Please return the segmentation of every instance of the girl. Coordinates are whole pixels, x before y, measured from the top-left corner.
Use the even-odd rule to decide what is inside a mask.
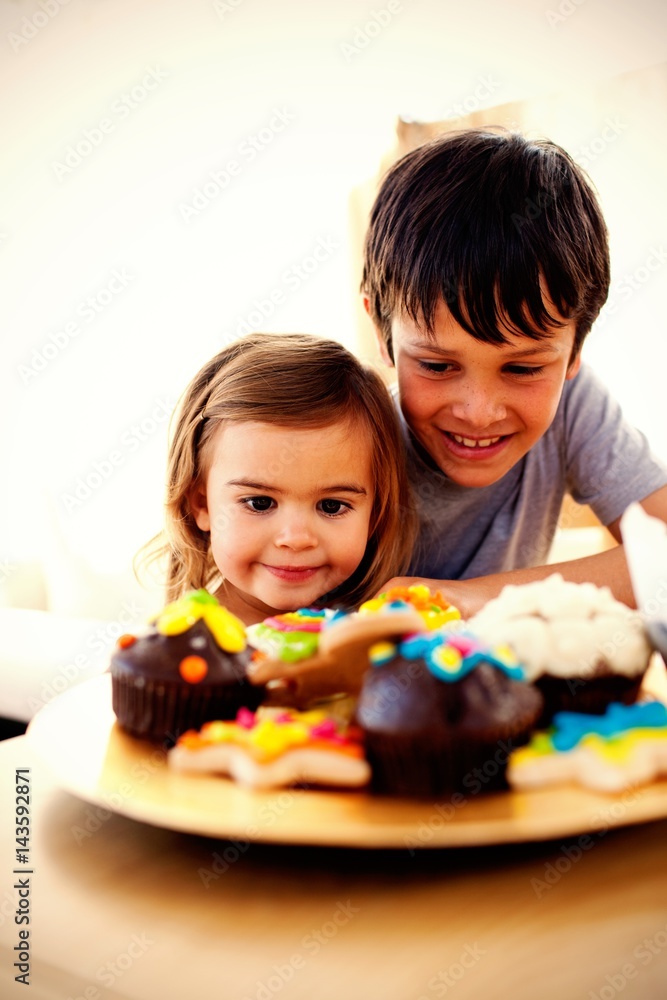
[[[338,342],[303,334],[251,334],[220,351],[192,380],[180,402],[168,456],[166,526],[159,554],[167,555],[167,600],[173,600],[192,588],[206,587],[248,626],[276,613],[315,605],[354,608],[405,566],[413,543],[413,518],[401,436],[393,404],[379,374],[364,366]]]

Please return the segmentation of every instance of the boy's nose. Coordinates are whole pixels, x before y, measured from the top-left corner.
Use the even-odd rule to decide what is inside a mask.
[[[463,385],[459,397],[450,405],[452,416],[472,429],[485,430],[502,421],[506,418],[506,407],[501,395],[498,391],[480,382]]]

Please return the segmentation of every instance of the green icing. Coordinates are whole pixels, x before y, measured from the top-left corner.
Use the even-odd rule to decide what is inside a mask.
[[[256,634],[258,639],[262,640],[262,649],[271,655],[286,662],[294,662],[312,656],[317,652],[319,641],[319,632],[291,631],[282,632],[264,624],[257,626]]]

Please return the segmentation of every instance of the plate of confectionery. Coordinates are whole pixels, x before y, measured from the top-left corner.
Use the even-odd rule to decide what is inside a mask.
[[[155,744],[131,737],[118,726],[111,705],[111,675],[106,674],[71,688],[40,710],[29,725],[27,737],[63,789],[87,801],[148,824],[196,834],[233,840],[364,848],[423,848],[468,846],[550,839],[667,818],[667,778],[614,794],[598,794],[570,784],[527,792],[457,793],[440,801],[384,797],[360,790],[342,791],[293,788],[250,790],[221,776],[182,774],[167,766],[167,751]],[[667,702],[664,664],[656,654],[644,682],[644,692]]]

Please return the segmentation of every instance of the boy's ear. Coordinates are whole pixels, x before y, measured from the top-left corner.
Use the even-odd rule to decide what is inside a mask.
[[[210,531],[210,517],[208,509],[206,490],[200,484],[196,484],[188,491],[187,498],[192,514],[198,527],[203,531]]]
[[[566,380],[570,380],[574,378],[578,373],[580,369],[581,363],[581,351],[579,351],[574,358],[570,362],[566,374]]]
[[[381,332],[377,326],[373,324],[374,333],[376,338],[380,354],[383,361],[388,367],[394,367],[394,362],[386,342]],[[363,292],[362,299],[365,310],[370,317],[370,303],[369,296]]]

